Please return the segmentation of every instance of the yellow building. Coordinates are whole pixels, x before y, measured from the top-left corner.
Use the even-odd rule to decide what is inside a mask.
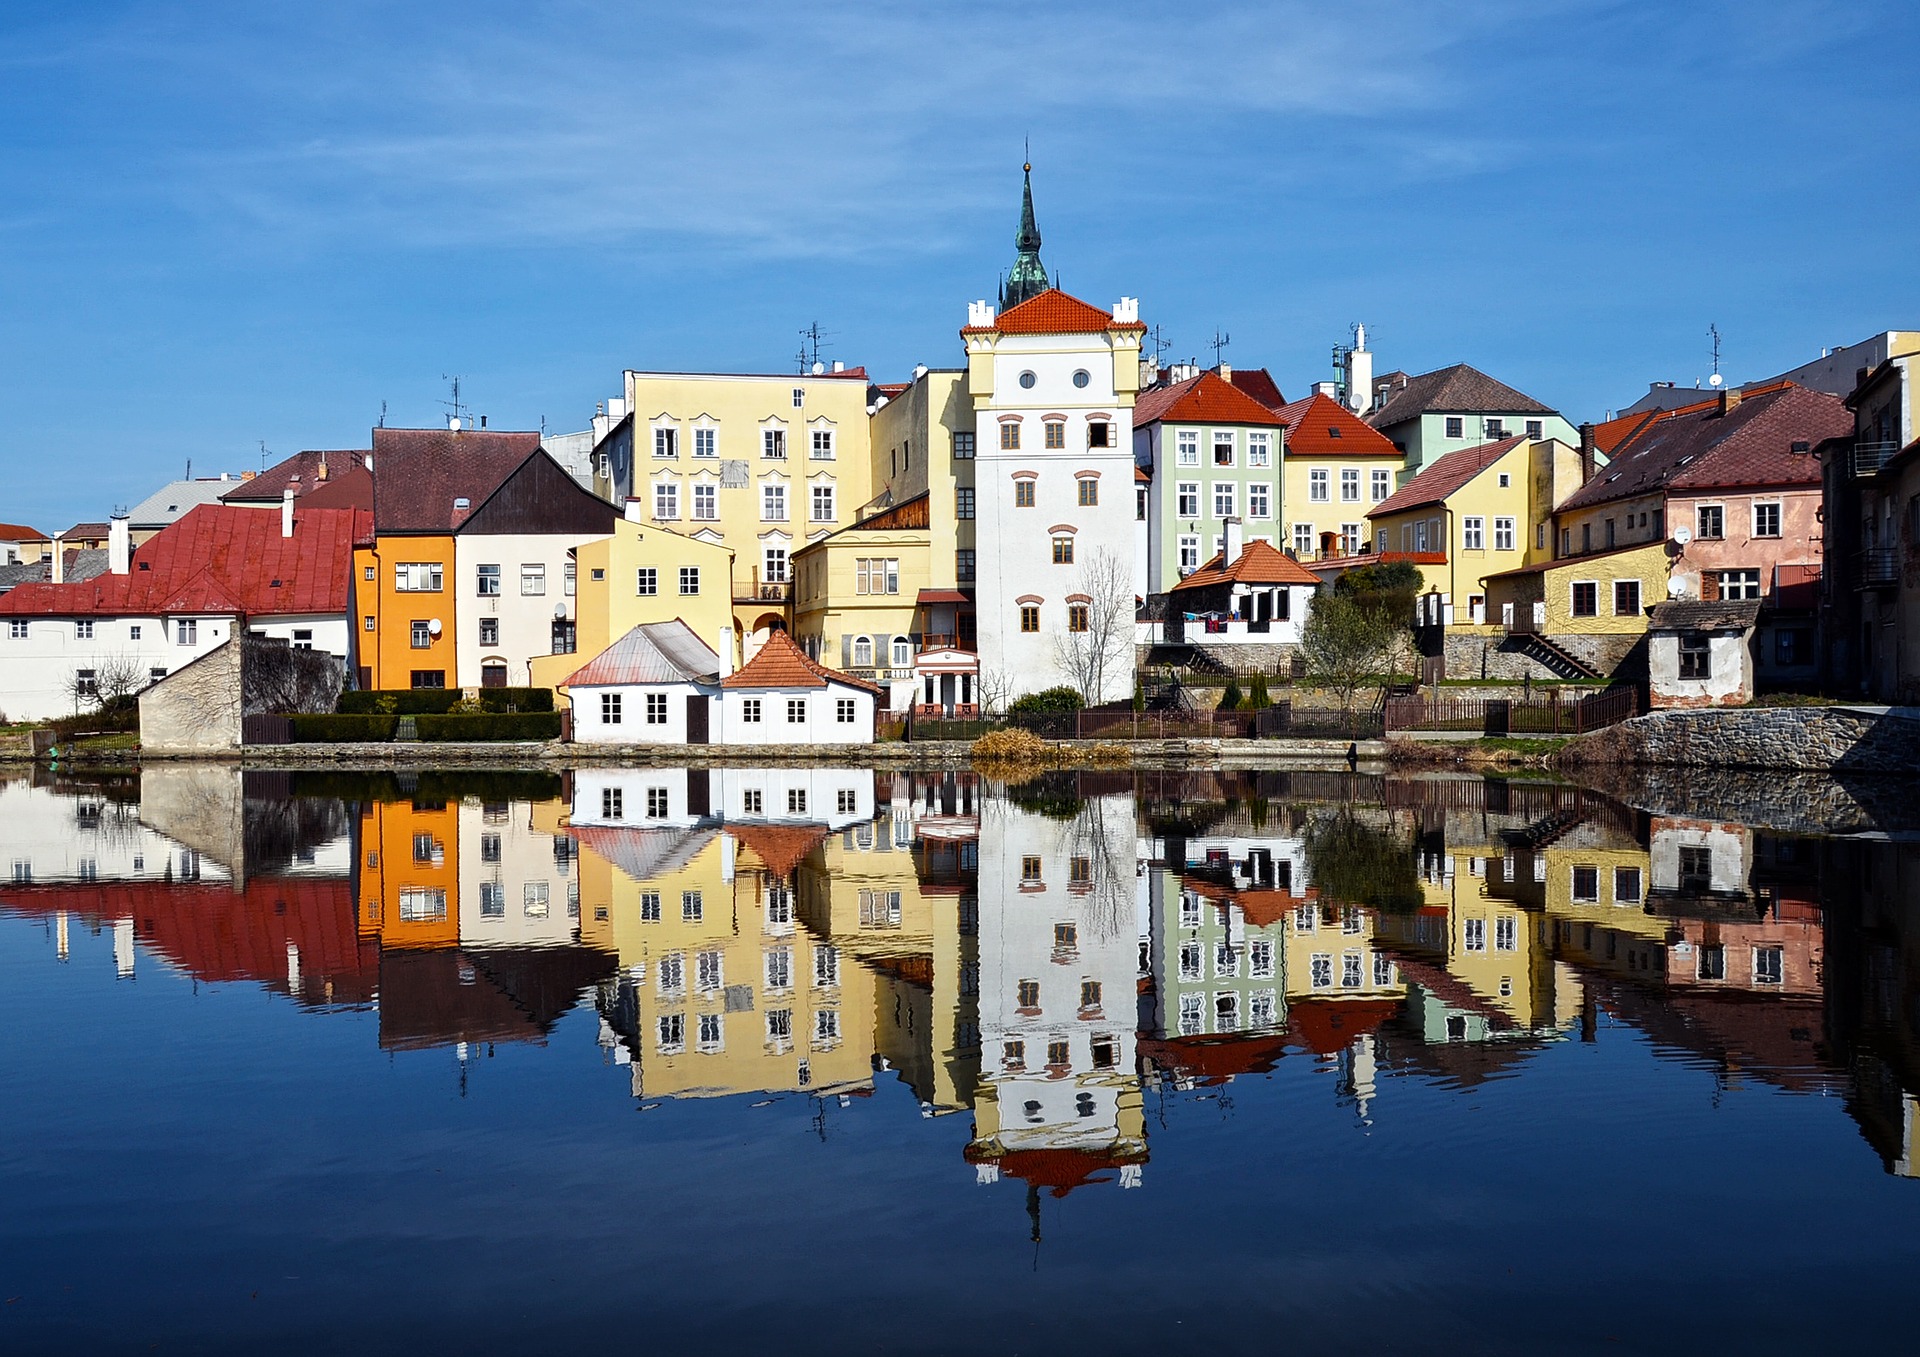
[[[1536,644],[1539,637],[1596,673],[1611,673],[1648,628],[1648,608],[1666,600],[1671,557],[1666,544],[1656,542],[1534,564],[1485,576],[1477,583],[1486,601],[1486,615],[1491,623],[1523,645]]]
[[[1276,543],[1302,561],[1355,555],[1371,537],[1365,514],[1390,498],[1405,469],[1406,453],[1330,396],[1317,393],[1284,406],[1277,413],[1285,428],[1282,452],[1281,530]]]
[[[795,880],[818,872],[802,865],[812,848],[795,846],[795,832],[816,844],[825,827],[758,826],[724,831],[711,828],[575,828],[581,847],[581,942],[618,954],[620,977],[601,1007],[631,1065],[634,1096],[714,1096],[757,1091],[836,1092],[870,1084],[874,1010],[874,976],[799,924]]]
[[[740,645],[743,624],[735,614],[734,551],[728,547],[634,519],[631,505],[628,518],[618,521],[608,537],[576,547],[578,652],[539,657],[531,665],[534,685],[553,688],[639,624],[679,619],[718,654],[723,637],[728,637],[733,668],[741,662]],[[556,692],[556,707],[567,706],[566,694]],[[771,605],[780,614],[785,604]]]

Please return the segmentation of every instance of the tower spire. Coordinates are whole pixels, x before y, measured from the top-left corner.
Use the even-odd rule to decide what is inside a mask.
[[[1031,162],[1029,158],[1023,165],[1023,194],[1020,224],[1016,236],[1016,259],[1001,288],[1000,307],[1003,311],[1047,290],[1050,286],[1045,268],[1039,255],[1042,240],[1035,218],[1031,188]]]

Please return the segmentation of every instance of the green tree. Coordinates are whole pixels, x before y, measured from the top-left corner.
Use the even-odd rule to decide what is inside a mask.
[[[1256,673],[1252,679],[1246,705],[1251,709],[1256,710],[1268,709],[1272,705],[1264,673]]]
[[[1226,684],[1220,703],[1220,710],[1227,711],[1234,711],[1240,707],[1242,700],[1242,694],[1235,677],[1229,677]]]
[[[1297,653],[1303,659],[1308,680],[1333,690],[1340,699],[1343,716],[1351,727],[1356,693],[1387,666],[1397,644],[1396,631],[1406,629],[1384,621],[1374,609],[1346,595],[1336,592],[1317,596],[1302,631]]]

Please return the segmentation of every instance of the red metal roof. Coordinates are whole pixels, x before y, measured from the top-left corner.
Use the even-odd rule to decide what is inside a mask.
[[[1347,455],[1397,457],[1402,455],[1390,440],[1331,397],[1316,393],[1282,407],[1277,413],[1288,430],[1286,452],[1291,456],[1342,456]]]
[[[354,540],[370,523],[365,510],[296,508],[292,537],[281,537],[282,515],[255,508],[211,504],[198,506],[135,550],[126,575],[105,574],[81,583],[24,583],[0,597],[0,614],[68,616],[159,616],[184,613],[258,615],[344,613],[348,605]]]
[[[1271,409],[1278,410],[1286,404],[1285,397],[1266,368],[1237,369],[1233,368],[1229,379],[1235,387],[1245,392]]]
[[[1318,586],[1319,578],[1269,543],[1257,540],[1246,543],[1239,557],[1229,566],[1222,566],[1222,553],[1216,555],[1169,591],[1174,592],[1214,586],[1224,583],[1243,583],[1261,585],[1295,585]]]
[[[958,589],[944,589],[924,588],[919,590],[916,599],[916,604],[967,604],[973,601],[968,595]]]
[[[1211,371],[1205,371],[1192,378],[1168,386],[1152,388],[1137,396],[1132,425],[1138,428],[1158,422],[1277,426],[1283,423],[1279,414]]]
[[[672,684],[715,680],[720,668],[718,655],[680,619],[638,624],[557,686],[565,689],[643,684]]]
[[[1138,322],[1117,323],[1110,313],[1055,288],[1051,288],[1001,313],[993,325],[963,328],[962,333],[980,333],[995,331],[1004,334],[1030,335],[1100,333],[1111,329],[1144,330],[1145,326]]]
[[[1423,470],[1399,490],[1368,513],[1370,519],[1443,501],[1525,441],[1524,437],[1517,436],[1448,454]]]
[[[876,685],[827,668],[806,655],[784,630],[772,631],[753,659],[723,681],[722,687],[737,689],[753,689],[824,688],[831,682],[862,689],[878,695],[881,691]]]

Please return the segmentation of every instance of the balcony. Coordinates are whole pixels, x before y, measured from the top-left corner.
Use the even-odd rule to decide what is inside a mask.
[[[736,583],[733,596],[734,603],[764,603],[784,605],[791,600],[792,581],[764,581],[760,579],[758,570],[754,570],[748,580]]]
[[[1509,604],[1502,607],[1502,624],[1507,634],[1521,636],[1543,634],[1546,629],[1545,602]]]
[[[1856,554],[1854,564],[1855,587],[1862,590],[1895,588],[1901,583],[1901,572],[1898,550],[1891,548],[1869,548]]]
[[[1852,474],[1856,477],[1864,478],[1876,475],[1899,448],[1899,443],[1892,441],[1877,441],[1873,442],[1855,442],[1850,455]]]
[[[976,648],[975,637],[962,637],[954,633],[930,632],[910,633],[916,650],[951,649],[972,653]]]

